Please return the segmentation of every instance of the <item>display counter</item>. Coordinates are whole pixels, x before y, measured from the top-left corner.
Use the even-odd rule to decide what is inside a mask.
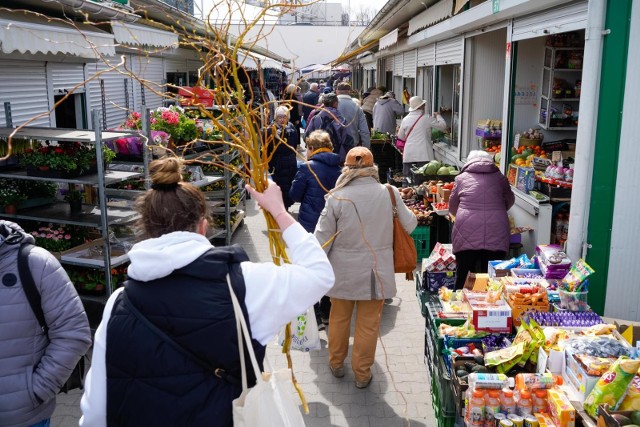
[[[550,243],[550,233],[552,222],[552,207],[549,203],[543,204],[539,203],[535,198],[522,192],[516,188],[512,186],[512,190],[515,196],[515,203],[508,212],[513,217],[516,224],[523,227],[530,227],[532,231],[522,234],[522,253],[533,254],[537,245]]]

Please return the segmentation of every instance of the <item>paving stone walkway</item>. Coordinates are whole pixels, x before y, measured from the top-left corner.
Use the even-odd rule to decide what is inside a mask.
[[[360,390],[355,387],[355,379],[350,368],[350,356],[346,362],[346,376],[341,379],[334,378],[329,371],[326,331],[321,331],[322,350],[306,353],[292,351],[294,371],[309,404],[310,412],[305,417],[306,427],[377,427],[411,426],[416,427],[436,426],[435,416],[431,405],[429,376],[423,360],[424,348],[424,320],[421,316],[415,294],[415,285],[399,274],[395,276],[398,286],[398,294],[391,304],[386,304],[383,311],[380,335],[373,372],[372,384],[366,389]],[[264,217],[250,199],[247,204],[247,216],[243,225],[234,235],[233,242],[243,246],[253,261],[270,261],[268,240],[266,235]],[[76,426],[80,417],[79,405],[81,393],[77,391],[66,395],[60,395],[51,423],[52,427],[67,427]],[[286,359],[275,341],[267,347],[267,356],[274,370],[286,366]]]

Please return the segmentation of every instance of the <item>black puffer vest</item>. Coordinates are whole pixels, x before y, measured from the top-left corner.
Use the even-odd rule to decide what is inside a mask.
[[[248,316],[244,302],[246,289],[239,262],[248,261],[245,251],[236,245],[229,247],[213,248],[189,265],[174,272],[169,276],[149,282],[126,281],[126,291],[128,299],[149,320],[182,346],[215,368],[223,368],[231,378],[222,379],[207,371],[191,358],[169,345],[132,314],[121,294],[115,302],[107,329],[106,365],[107,383],[107,421],[109,426],[208,426],[233,426],[231,402],[241,394],[240,366],[235,317],[226,279],[227,272],[248,324]],[[252,344],[261,368],[266,348],[253,339]],[[245,347],[249,385],[256,383]]]

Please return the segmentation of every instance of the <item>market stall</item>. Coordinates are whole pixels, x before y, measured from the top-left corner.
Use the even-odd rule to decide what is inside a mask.
[[[469,273],[463,289],[453,290],[455,279],[455,259],[450,245],[437,244],[420,266],[420,274],[416,275],[416,289],[425,323],[425,361],[430,375],[433,404],[438,426],[499,427],[573,427],[577,425],[608,427],[635,425],[640,419],[640,362],[635,345],[640,331],[637,327],[621,324],[629,322],[602,318],[588,306],[589,277],[595,273],[582,259],[572,263],[558,245],[539,245],[531,258],[525,254],[515,258],[489,262],[488,273]]]

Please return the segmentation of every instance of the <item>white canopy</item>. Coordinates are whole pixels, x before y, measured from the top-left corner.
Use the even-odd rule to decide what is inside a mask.
[[[111,25],[115,40],[119,43],[126,45],[140,45],[164,48],[173,47],[178,47],[179,44],[178,35],[171,32],[140,25],[125,23],[118,21],[112,21]]]
[[[242,66],[247,70],[267,69],[269,68],[283,71],[283,65],[279,62],[265,56],[253,52],[241,51],[238,54],[238,63]]]

